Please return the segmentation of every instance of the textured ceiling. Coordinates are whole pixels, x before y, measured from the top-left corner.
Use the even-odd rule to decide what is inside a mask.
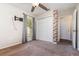
[[[62,12],[62,13],[66,11],[72,12],[70,11],[73,10],[77,4],[73,3],[41,3],[46,6],[51,10],[56,9],[63,11]],[[46,12],[48,12],[44,10],[39,7],[36,7],[35,11],[33,12],[31,12],[32,4],[33,3],[10,3],[10,5],[12,5],[18,8],[20,8],[25,11],[32,15],[37,16],[42,14]]]

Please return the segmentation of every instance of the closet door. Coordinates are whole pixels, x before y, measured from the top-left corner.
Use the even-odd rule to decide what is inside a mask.
[[[37,32],[38,30],[38,39],[40,40],[52,42],[53,40],[53,31],[52,33],[53,27],[53,22],[52,17],[46,17],[48,18],[43,18],[38,20],[38,27],[37,25],[38,29]]]

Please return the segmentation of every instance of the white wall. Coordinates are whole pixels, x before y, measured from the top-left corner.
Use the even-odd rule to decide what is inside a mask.
[[[41,15],[42,16],[37,17],[36,20],[36,26],[37,24],[36,29],[36,39],[46,41],[53,42],[53,20],[52,11],[50,11],[46,13]]]
[[[71,35],[72,25],[71,27],[72,23],[72,15],[67,15],[63,16],[60,20],[60,38],[63,39],[71,40]]]
[[[16,15],[18,17],[23,17],[22,13],[23,15],[23,11],[8,4],[0,4],[0,49],[4,48],[18,44],[20,44],[22,40],[22,29],[23,25],[22,27],[23,23],[23,22],[18,21],[14,21],[14,16]],[[14,22],[14,23],[13,24],[13,22]]]

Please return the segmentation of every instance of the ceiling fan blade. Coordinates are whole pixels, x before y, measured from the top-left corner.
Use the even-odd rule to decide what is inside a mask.
[[[32,6],[31,12],[33,12],[35,8],[36,7]]]
[[[48,11],[49,9],[43,5],[44,4],[39,3],[39,7],[40,7],[45,10]]]

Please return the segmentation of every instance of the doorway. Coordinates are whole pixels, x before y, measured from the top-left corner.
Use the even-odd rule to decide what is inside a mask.
[[[27,41],[32,41],[33,33],[33,29],[32,31],[33,27],[33,18],[31,16],[27,16],[26,24],[26,28],[27,32],[26,31],[27,35]]]
[[[72,15],[67,15],[63,16],[60,20],[60,43],[63,43],[66,44],[64,43],[72,45]]]
[[[35,29],[35,19],[31,16],[29,16],[24,13],[23,16],[24,14],[23,27],[23,34],[22,43],[24,43],[34,40],[36,38]]]

